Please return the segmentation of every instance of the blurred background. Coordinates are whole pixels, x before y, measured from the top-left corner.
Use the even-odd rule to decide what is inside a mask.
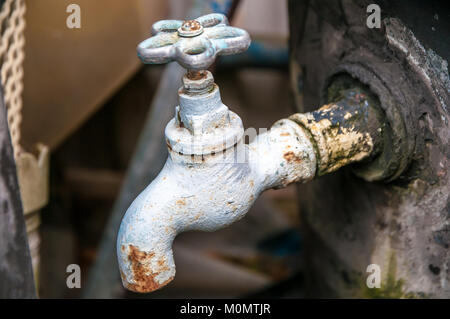
[[[245,127],[269,128],[275,120],[289,115],[295,110],[289,93],[288,58],[288,14],[286,1],[256,0],[227,1],[145,0],[76,0],[81,9],[81,28],[68,29],[66,7],[75,1],[55,0],[26,1],[23,92],[20,146],[38,158],[43,156],[37,145],[48,146],[49,180],[48,200],[43,207],[27,214],[27,224],[37,286],[40,298],[119,297],[144,297],[125,291],[119,280],[114,247],[117,225],[110,221],[114,214],[121,217],[131,200],[156,176],[167,155],[163,142],[164,127],[173,114],[176,103],[176,90],[181,84],[181,73],[177,69],[174,80],[178,83],[167,85],[163,80],[166,66],[144,66],[136,56],[136,45],[150,35],[151,24],[162,19],[183,19],[193,12],[198,16],[210,12],[221,12],[227,14],[232,25],[246,29],[254,40],[247,54],[219,59],[213,75],[220,86],[223,102],[242,117]],[[246,217],[231,227],[212,233],[190,232],[176,237],[174,248],[177,276],[170,285],[146,297],[209,297],[280,296],[277,285],[295,285],[302,267],[298,212],[294,185],[282,190],[270,190],[260,197]],[[70,264],[81,265],[82,289],[68,289],[66,267]],[[295,297],[302,296],[298,285],[290,294]],[[147,157],[139,153],[139,148],[152,150]],[[140,174],[133,172],[133,165],[141,166]]]

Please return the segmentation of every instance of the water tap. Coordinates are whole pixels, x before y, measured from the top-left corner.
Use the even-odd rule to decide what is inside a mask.
[[[127,289],[142,293],[154,291],[168,284],[175,277],[175,266],[172,249],[173,240],[177,234],[190,230],[213,231],[225,227],[242,218],[262,192],[271,188],[280,188],[294,182],[307,182],[318,176],[332,172],[345,165],[374,158],[383,151],[384,131],[383,116],[369,92],[362,88],[356,87],[349,81],[340,81],[333,91],[333,101],[313,112],[304,114],[295,114],[288,118],[277,121],[270,130],[257,136],[253,142],[247,145],[243,142],[244,130],[241,118],[222,103],[219,88],[210,72],[206,70],[219,55],[237,54],[246,50],[250,44],[250,36],[245,30],[229,26],[226,17],[221,14],[209,14],[190,21],[163,20],[153,24],[153,36],[139,44],[137,48],[139,58],[146,64],[157,64],[175,61],[187,69],[178,92],[179,105],[175,107],[175,117],[166,125],[165,136],[169,154],[163,169],[133,202],[126,212],[120,227],[117,242],[117,252],[122,281]]]

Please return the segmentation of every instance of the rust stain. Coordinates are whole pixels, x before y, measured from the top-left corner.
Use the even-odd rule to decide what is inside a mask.
[[[251,187],[254,187],[254,181],[252,180],[251,179],[249,183]]]
[[[177,200],[176,203],[177,205],[181,206],[185,206],[186,204],[185,200],[183,199],[179,199],[181,200]]]
[[[292,162],[296,162],[298,163],[302,161],[298,156],[296,156],[294,152],[290,151],[288,152],[286,152],[283,156],[287,162],[291,163]]]
[[[283,132],[285,133],[281,133],[280,136],[290,136],[290,133],[288,132]]]
[[[121,275],[126,288],[132,291],[142,293],[150,292],[158,289],[165,285],[173,279],[173,277],[170,278],[163,283],[159,283],[155,278],[160,273],[169,269],[167,265],[165,260],[161,259],[157,260],[158,268],[159,272],[153,272],[149,274],[149,265],[151,261],[155,254],[152,252],[145,252],[141,251],[136,247],[132,245],[129,245],[129,249],[128,258],[131,263],[131,269],[133,274],[133,278],[136,283],[131,283],[127,281],[123,273],[121,271]]]
[[[202,71],[193,70],[189,70],[187,73],[187,77],[191,80],[200,80],[206,78],[207,74],[206,71],[202,70]]]
[[[168,271],[169,269],[169,268],[166,263],[166,260],[164,259],[159,259],[157,263],[158,265],[159,270],[162,271]]]
[[[198,21],[194,20],[187,20],[183,22],[182,29],[186,31],[195,31],[200,29],[201,27],[201,25]]]

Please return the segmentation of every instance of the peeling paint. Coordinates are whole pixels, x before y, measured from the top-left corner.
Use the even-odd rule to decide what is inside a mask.
[[[374,155],[375,144],[374,137],[377,143],[381,143],[381,137],[382,133],[379,129],[374,133],[369,130],[369,121],[374,121],[377,128],[381,129],[382,125],[376,116],[372,116],[368,110],[371,106],[365,99],[365,95],[351,91],[346,91],[347,96],[338,103],[333,103],[322,106],[319,110],[313,112],[301,114],[294,114],[290,118],[308,131],[314,141],[315,148],[318,156],[318,175],[323,175],[335,171],[341,167],[354,162],[358,162]]]

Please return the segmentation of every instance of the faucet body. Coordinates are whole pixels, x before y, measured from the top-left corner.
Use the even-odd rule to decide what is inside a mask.
[[[190,230],[214,231],[227,226],[244,217],[247,212],[259,195],[266,189],[283,187],[293,182],[305,182],[314,178],[316,167],[316,158],[313,145],[303,129],[293,121],[285,119],[278,122],[268,131],[260,135],[249,145],[244,144],[241,136],[237,143],[223,150],[207,154],[183,154],[176,150],[177,144],[168,147],[169,155],[163,169],[155,179],[134,201],[125,214],[120,227],[117,244],[117,251],[123,284],[130,290],[137,292],[148,292],[158,289],[171,281],[176,273],[172,250],[172,243],[177,234]],[[177,122],[174,118],[168,125],[166,132]],[[177,129],[188,131],[184,126]]]

